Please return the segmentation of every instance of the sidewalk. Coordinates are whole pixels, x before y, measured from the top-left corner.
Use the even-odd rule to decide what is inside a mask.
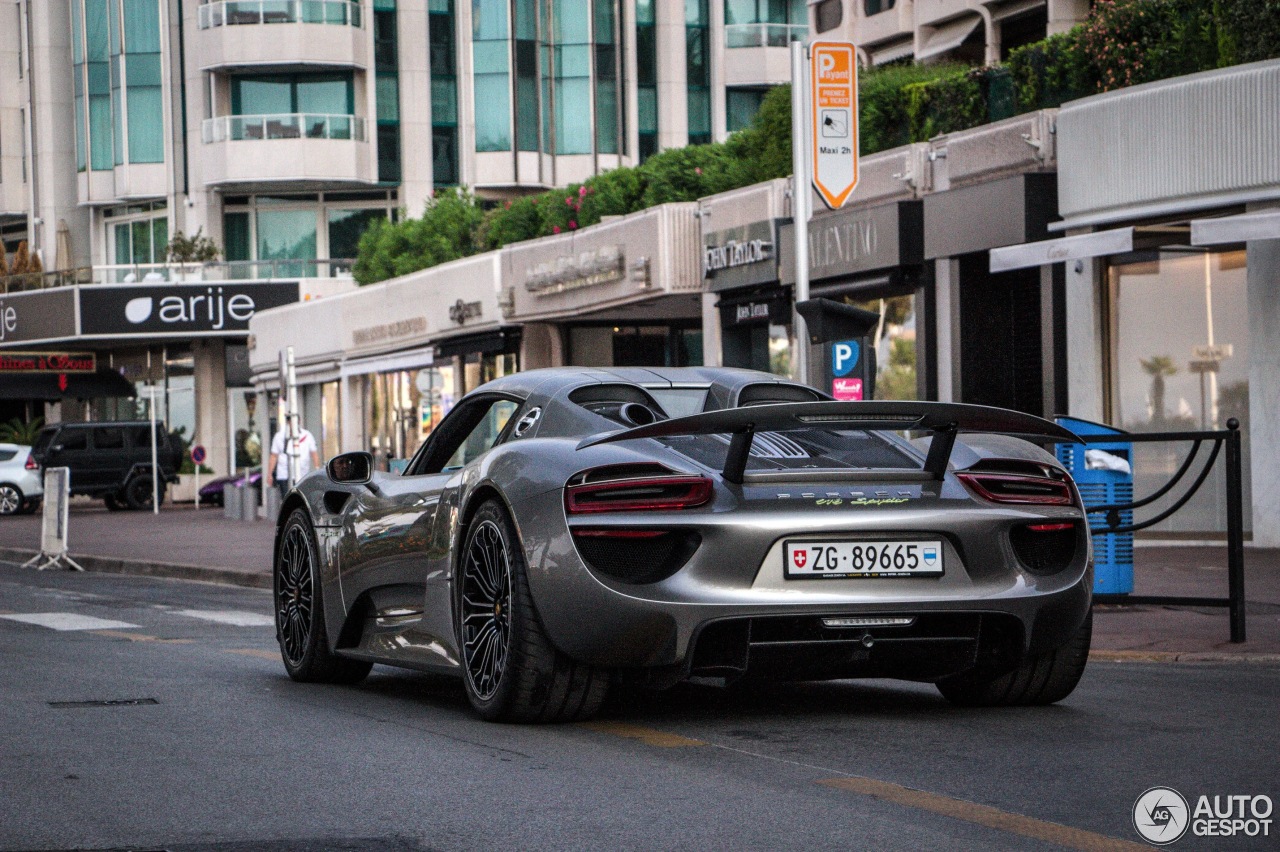
[[[269,589],[274,526],[270,521],[244,522],[224,519],[221,508],[205,507],[198,511],[190,504],[164,506],[158,516],[135,512],[108,512],[100,503],[74,500],[68,526],[70,553],[89,570],[207,581]],[[1245,549],[1248,642],[1238,645],[1230,644],[1227,608],[1195,608],[1098,606],[1095,610],[1093,656],[1096,661],[1132,661],[1191,662],[1224,659],[1280,662],[1280,550]],[[1227,596],[1226,549],[1218,547],[1138,547],[1135,551],[1135,594]],[[39,547],[40,520],[39,515],[0,518],[0,559],[23,562]]]

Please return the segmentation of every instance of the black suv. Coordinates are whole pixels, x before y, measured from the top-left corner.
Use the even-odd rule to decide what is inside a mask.
[[[42,467],[66,467],[70,469],[70,494],[102,498],[109,509],[151,509],[153,500],[151,440],[149,422],[124,421],[114,422],[63,423],[47,427],[40,432],[32,448],[32,455]],[[167,483],[176,482],[183,449],[178,439],[168,434],[161,423],[156,423],[157,455],[160,477],[159,499],[162,504]]]

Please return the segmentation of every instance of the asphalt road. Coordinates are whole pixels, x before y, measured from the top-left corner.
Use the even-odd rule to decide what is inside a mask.
[[[1148,787],[1167,784],[1188,796],[1263,793],[1280,800],[1275,731],[1280,665],[1093,663],[1076,693],[1058,707],[993,711],[953,709],[930,686],[883,681],[761,686],[727,691],[697,688],[621,696],[597,722],[562,726],[499,726],[474,719],[455,681],[378,667],[364,685],[349,688],[294,684],[285,677],[274,643],[267,591],[123,576],[25,571],[0,563],[0,848],[224,850],[431,849],[912,849],[1141,848],[1131,822],[1134,801]],[[1277,848],[1274,829],[1268,839],[1184,837],[1174,849]]]

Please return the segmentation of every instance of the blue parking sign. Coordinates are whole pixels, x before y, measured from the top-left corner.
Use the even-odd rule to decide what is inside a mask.
[[[832,376],[837,377],[844,377],[853,371],[859,360],[860,348],[860,343],[854,340],[836,342],[832,344]]]

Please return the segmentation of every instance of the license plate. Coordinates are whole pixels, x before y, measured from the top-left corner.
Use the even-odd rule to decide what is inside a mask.
[[[784,574],[787,579],[928,576],[940,576],[944,573],[942,541],[788,541],[784,543]]]

